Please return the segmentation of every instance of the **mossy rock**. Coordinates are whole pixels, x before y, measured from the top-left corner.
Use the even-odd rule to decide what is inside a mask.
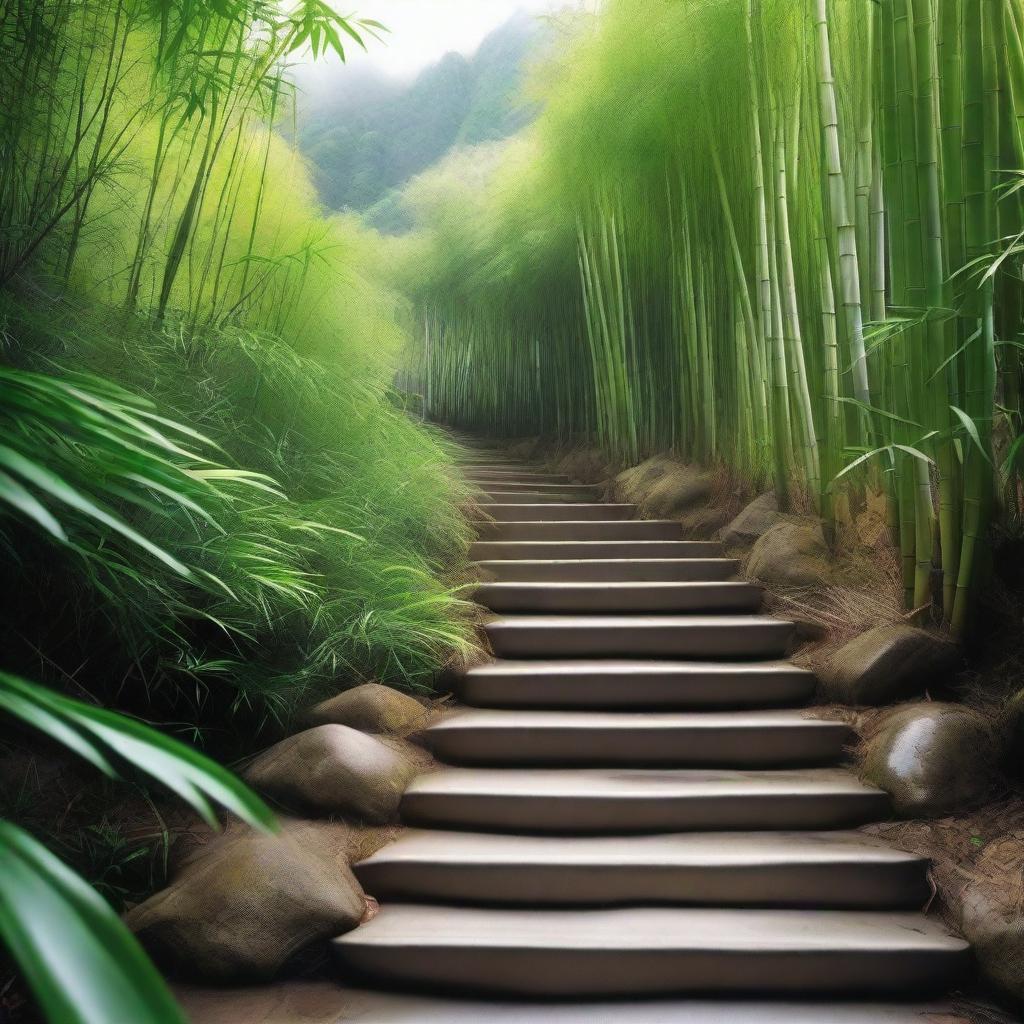
[[[988,844],[971,870],[973,878],[961,895],[961,922],[965,936],[972,945],[980,971],[987,981],[1016,1004],[1018,1009],[1024,1008],[1024,833],[1016,832]]]
[[[901,624],[880,625],[862,634],[839,649],[819,673],[822,696],[829,701],[853,706],[890,704],[915,696],[946,683],[957,668],[960,658],[959,648],[947,639],[933,632]]]
[[[222,983],[272,979],[290,959],[308,947],[355,928],[368,910],[366,899],[348,865],[336,826],[325,826],[321,842],[317,840],[316,824],[286,822],[281,835],[269,835],[246,829],[221,837],[189,858],[168,887],[131,911],[126,920],[155,960],[173,974],[193,980]]]
[[[759,496],[751,502],[721,530],[720,538],[724,544],[730,547],[745,547],[753,544],[780,520],[779,506],[774,491]]]
[[[755,544],[747,562],[746,571],[748,575],[767,584],[789,588],[816,587],[830,576],[830,556],[820,524],[816,522],[799,522],[783,521],[771,527]]]
[[[371,823],[386,823],[396,819],[401,797],[416,771],[415,764],[395,747],[402,741],[384,741],[343,725],[327,724],[305,731],[282,741],[258,756],[244,772],[244,777],[252,786],[288,808],[326,816],[335,815],[349,816]]]
[[[312,727],[328,724],[343,725],[366,732],[404,736],[424,728],[430,717],[429,711],[415,699],[390,687],[370,682],[345,691],[311,708],[303,717],[305,724]]]
[[[956,704],[921,702],[902,706],[890,712],[868,744],[863,769],[866,780],[890,793],[896,814],[904,818],[937,818],[968,811],[982,803],[992,794],[999,744],[992,723],[980,713]]]

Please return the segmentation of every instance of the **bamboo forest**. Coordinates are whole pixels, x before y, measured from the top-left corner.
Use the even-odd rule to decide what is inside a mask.
[[[5,569],[0,704],[0,1024],[475,1024],[824,1024],[1001,1024],[1024,1007],[1024,0],[354,0],[355,12],[322,0],[0,0],[0,543]]]

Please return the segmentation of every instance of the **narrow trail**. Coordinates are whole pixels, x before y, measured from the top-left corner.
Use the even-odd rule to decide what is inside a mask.
[[[426,739],[445,768],[417,779],[403,798],[403,819],[410,831],[356,867],[365,888],[382,902],[378,917],[334,942],[345,975],[405,996],[386,996],[388,1021],[521,1021],[838,1022],[857,1024],[952,1019],[942,1006],[879,1001],[941,998],[969,962],[968,946],[918,910],[928,898],[926,863],[854,830],[889,814],[886,794],[861,783],[842,761],[853,736],[842,723],[818,720],[803,708],[814,690],[813,676],[785,661],[794,625],[760,615],[760,589],[734,578],[737,567],[714,543],[683,541],[678,522],[637,520],[634,506],[600,503],[597,490],[513,461],[497,450],[466,449],[464,471],[482,490],[489,515],[471,552],[486,579],[476,598],[495,614],[485,628],[497,659],[468,671],[459,686],[463,706],[429,729]]]

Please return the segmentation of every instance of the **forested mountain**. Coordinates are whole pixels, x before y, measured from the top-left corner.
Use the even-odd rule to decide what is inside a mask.
[[[299,145],[312,162],[323,201],[332,209],[370,211],[370,219],[386,230],[399,227],[390,193],[458,147],[499,140],[514,134],[534,117],[534,108],[520,96],[525,71],[545,32],[544,22],[519,13],[487,37],[473,56],[451,53],[407,83],[373,72],[339,68],[328,81],[308,89],[300,79],[298,135]]]

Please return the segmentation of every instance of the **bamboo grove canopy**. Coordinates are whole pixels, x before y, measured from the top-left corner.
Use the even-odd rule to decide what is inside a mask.
[[[1021,347],[1024,157],[1024,5],[1020,0],[610,0],[556,66],[537,75],[546,110],[530,135],[508,153],[489,190],[419,187],[425,232],[407,273],[430,341],[427,389],[434,416],[472,428],[590,438],[627,460],[667,447],[703,463],[723,463],[754,486],[773,484],[783,502],[810,501],[829,520],[844,483],[866,478],[888,490],[891,526],[899,538],[908,606],[930,604],[933,566],[941,565],[941,614],[959,632],[984,565],[987,527],[997,508],[1014,521],[1020,516]]]

